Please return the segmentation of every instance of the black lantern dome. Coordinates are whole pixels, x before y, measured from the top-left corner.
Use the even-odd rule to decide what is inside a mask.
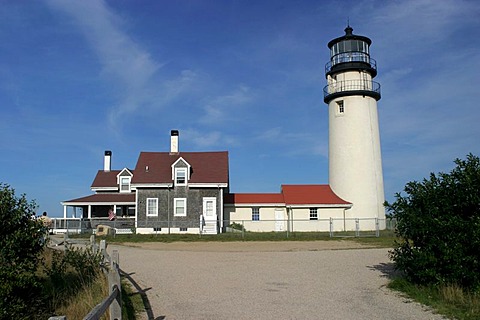
[[[371,44],[371,40],[367,37],[353,34],[353,28],[348,25],[345,29],[345,35],[334,39],[328,43],[328,47],[330,50],[330,60],[326,65],[325,69],[326,75],[331,75],[337,72],[349,70],[365,70],[371,74],[372,78],[376,76],[377,72],[376,67],[376,61],[369,56],[369,48]]]

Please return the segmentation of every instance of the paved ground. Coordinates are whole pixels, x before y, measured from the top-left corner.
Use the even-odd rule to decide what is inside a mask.
[[[399,296],[385,287],[391,268],[387,255],[388,249],[359,249],[362,245],[341,241],[303,242],[173,243],[169,244],[157,243],[132,246],[109,246],[109,251],[116,248],[119,252],[121,269],[129,274],[140,290],[146,291],[145,303],[152,306],[143,317],[147,319],[370,319],[443,319],[422,306]]]

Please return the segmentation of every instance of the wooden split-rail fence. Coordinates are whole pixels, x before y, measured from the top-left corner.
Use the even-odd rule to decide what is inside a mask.
[[[107,269],[104,269],[108,280],[109,294],[106,298],[92,309],[82,320],[96,320],[101,318],[109,308],[110,320],[122,320],[121,285],[119,263],[119,255],[117,250],[113,250],[111,256],[106,252],[107,245],[105,240],[101,240],[99,246],[95,240],[95,235],[92,235],[89,240],[83,239],[70,239],[66,233],[62,241],[52,237],[50,238],[51,244],[56,247],[63,245],[66,248],[72,245],[81,245],[90,246],[94,253],[99,252],[102,254],[104,264],[111,266]],[[66,316],[53,316],[47,320],[68,320]]]

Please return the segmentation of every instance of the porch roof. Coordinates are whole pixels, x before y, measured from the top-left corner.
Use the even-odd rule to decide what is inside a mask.
[[[87,196],[75,199],[64,201],[63,204],[90,203],[109,203],[113,204],[117,203],[128,204],[136,204],[136,197],[135,193],[98,193]]]

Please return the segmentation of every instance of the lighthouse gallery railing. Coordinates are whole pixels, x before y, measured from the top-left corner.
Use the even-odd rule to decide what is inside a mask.
[[[324,98],[333,94],[347,92],[373,92],[380,95],[380,83],[370,80],[357,79],[357,80],[336,81],[324,87],[323,91],[324,93]]]

